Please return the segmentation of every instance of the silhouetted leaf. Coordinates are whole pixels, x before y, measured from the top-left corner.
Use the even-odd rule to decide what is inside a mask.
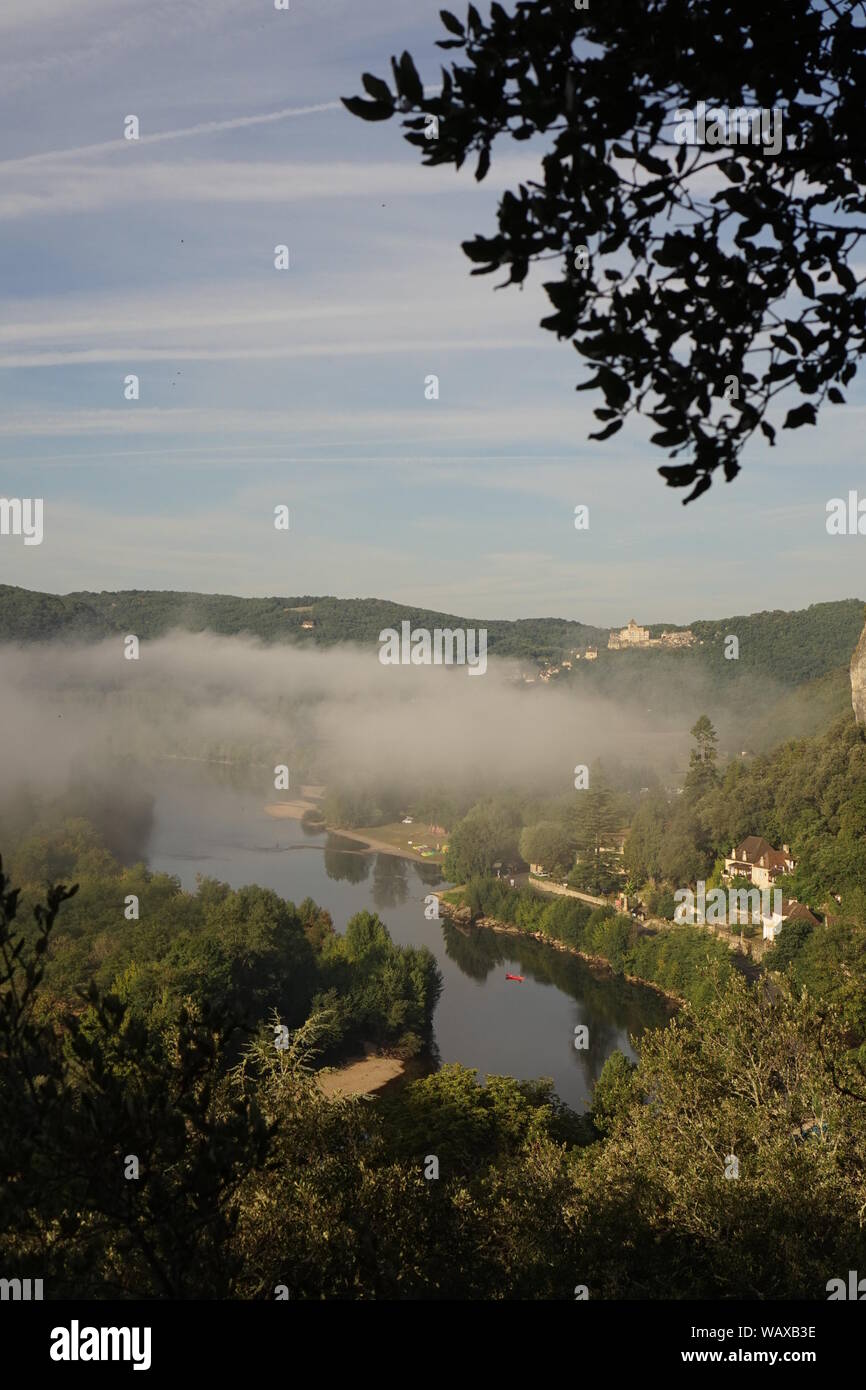
[[[687,441],[690,436],[690,431],[686,428],[668,430],[659,432],[651,436],[651,442],[665,448],[677,446]]]
[[[710,475],[705,472],[698,480],[692,491],[687,497],[683,499],[683,505],[687,505],[690,502],[696,499],[711,487],[712,479]]]
[[[462,36],[465,32],[463,24],[451,13],[445,10],[440,10],[440,17],[444,25],[451,33]]]
[[[621,419],[617,419],[605,427],[602,431],[588,434],[588,438],[600,441],[603,441],[610,437],[622,428],[624,421]]]
[[[378,101],[393,105],[393,96],[387,83],[383,80],[365,72],[361,79],[366,91]]]
[[[366,101],[358,96],[349,98],[341,98],[342,103],[350,113],[367,121],[377,121],[389,119],[394,115],[394,107],[380,102]]]
[[[816,408],[812,403],[807,402],[789,411],[784,421],[783,428],[798,428],[804,425],[816,425]]]
[[[412,59],[409,53],[404,51],[399,61],[400,87],[400,93],[415,105],[420,104],[424,98],[423,86]]]
[[[661,466],[657,471],[666,479],[667,486],[680,487],[687,486],[694,481],[698,474],[698,467],[693,464]]]

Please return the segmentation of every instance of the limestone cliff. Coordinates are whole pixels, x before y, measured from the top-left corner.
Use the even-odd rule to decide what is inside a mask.
[[[850,676],[851,674],[852,701],[856,719],[861,724],[866,725],[866,625],[865,625],[852,658]]]

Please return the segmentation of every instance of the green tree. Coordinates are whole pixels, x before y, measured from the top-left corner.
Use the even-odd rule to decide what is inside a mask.
[[[592,1121],[598,1131],[603,1134],[607,1133],[628,1110],[636,1098],[636,1064],[632,1062],[619,1050],[615,1050],[607,1057],[593,1089],[591,1112]]]
[[[803,949],[814,930],[813,924],[801,918],[783,922],[781,929],[771,948],[764,957],[764,964],[766,969],[783,971],[793,962]]]
[[[47,1013],[39,993],[45,958],[59,908],[76,890],[54,887],[34,910],[38,934],[30,950],[16,924],[19,892],[11,888],[0,867],[0,1254],[26,1277],[48,1275],[54,1296],[80,1297],[230,1297],[240,1272],[239,1254],[233,1246],[235,1196],[245,1171],[265,1160],[271,1135],[253,1100],[232,1095],[224,1052],[235,1026],[228,1018],[215,1025],[185,1008],[168,1036],[158,1039],[127,1015],[119,1000],[89,988],[84,1009]],[[131,1157],[139,1163],[138,1177],[130,1177]]]
[[[453,882],[463,883],[474,877],[488,875],[497,861],[504,862],[518,858],[519,824],[515,816],[499,805],[479,803],[456,825],[450,835],[444,863],[445,876]]]
[[[580,862],[579,868],[584,868],[584,882],[597,884],[594,891],[609,891],[609,885],[615,880],[614,869],[618,859],[613,841],[617,828],[617,816],[613,792],[602,773],[593,768],[589,787],[578,793],[574,816],[574,831]]]
[[[524,828],[520,835],[519,846],[520,853],[525,862],[540,864],[549,872],[567,872],[574,858],[574,842],[563,825],[551,821],[543,821]]]
[[[752,988],[734,971],[725,987],[715,987],[711,1007],[698,1013],[682,1009],[674,1026],[644,1033],[632,1100],[616,1114],[605,1144],[587,1152],[581,1167],[580,1192],[596,1215],[584,1228],[585,1282],[603,1296],[637,1297],[653,1288],[663,1298],[741,1297],[746,1288],[753,1298],[825,1298],[829,1269],[848,1270],[854,1253],[866,1257],[861,1211],[866,1194],[866,1079],[847,1054],[839,1016],[783,987],[773,994]],[[738,1159],[739,1181],[724,1178],[729,1154]],[[800,1138],[803,1127],[811,1127],[810,1138]]]
[[[714,858],[708,845],[699,819],[683,795],[673,807],[665,828],[665,833],[659,862],[662,878],[669,884],[680,887],[693,883],[700,877],[704,878]]]
[[[661,917],[673,922],[676,903],[673,892],[667,888],[655,886],[648,889],[645,894],[645,901],[647,910],[651,915]]]
[[[706,715],[702,715],[690,730],[690,734],[696,745],[690,752],[689,770],[685,782],[685,792],[690,802],[695,802],[716,786],[718,779],[718,775],[716,766],[718,737],[712,723]]]
[[[661,862],[664,846],[666,822],[669,816],[669,803],[663,794],[658,793],[641,802],[633,818],[624,848],[623,863],[630,877],[639,883],[658,878],[661,874]]]

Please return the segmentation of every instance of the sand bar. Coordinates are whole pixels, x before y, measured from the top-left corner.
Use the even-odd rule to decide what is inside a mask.
[[[373,1055],[365,1057],[338,1069],[330,1069],[319,1073],[316,1078],[320,1089],[328,1098],[340,1094],[345,1096],[371,1094],[404,1072],[404,1064],[400,1059]]]

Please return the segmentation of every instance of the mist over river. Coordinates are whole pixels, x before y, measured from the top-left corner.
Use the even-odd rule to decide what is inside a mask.
[[[272,819],[264,812],[265,793],[228,784],[205,770],[180,770],[155,784],[152,829],[145,853],[151,869],[177,876],[185,890],[195,891],[197,875],[219,879],[235,887],[261,884],[298,904],[308,896],[327,910],[341,933],[352,914],[365,909],[377,911],[397,944],[430,947],[442,972],[444,988],[433,1018],[437,1058],[477,1068],[480,1074],[507,1074],[523,1079],[550,1076],[561,1099],[581,1113],[607,1056],[617,1048],[633,1058],[629,1037],[665,1023],[670,1008],[655,992],[591,969],[577,957],[526,938],[480,929],[462,931],[446,920],[425,919],[424,895],[444,886],[436,867],[377,852],[359,852],[358,845],[329,833],[308,833],[298,821]],[[589,1049],[576,1051],[573,1032],[579,1023],[589,1027]],[[525,976],[523,984],[506,981],[506,972]]]

